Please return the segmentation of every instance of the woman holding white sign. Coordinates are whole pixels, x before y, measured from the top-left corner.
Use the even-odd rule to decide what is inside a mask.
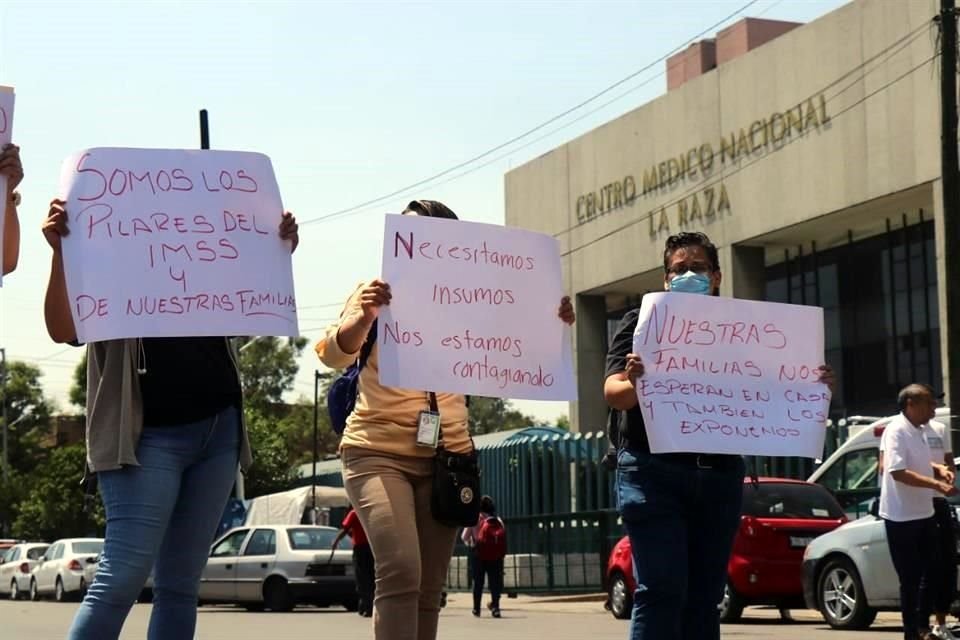
[[[432,640],[436,639],[442,589],[459,528],[438,521],[431,509],[433,465],[439,435],[445,450],[454,454],[470,454],[474,449],[468,430],[467,398],[459,394],[434,393],[382,386],[379,382],[375,323],[382,307],[389,304],[392,296],[389,284],[375,279],[358,287],[345,305],[338,321],[315,346],[319,357],[330,368],[345,368],[360,360],[359,391],[354,408],[347,419],[341,447],[345,488],[368,534],[376,565],[374,631],[376,640]],[[437,201],[422,200],[411,202],[403,214],[458,220],[456,214]],[[561,321],[571,324],[576,320],[570,299],[562,298],[558,314]]]
[[[3,217],[0,221],[2,228],[0,235],[3,241],[2,252],[2,274],[5,275],[12,272],[17,266],[19,255],[20,231],[17,209],[20,202],[20,194],[16,190],[23,177],[23,170],[19,152],[21,148],[12,144],[5,144],[0,155],[0,175],[7,178],[7,190]]]
[[[604,394],[608,404],[619,413],[617,473],[617,501],[631,545],[636,587],[629,640],[720,640],[718,604],[723,596],[727,564],[740,517],[745,466],[740,455],[681,453],[652,454],[637,392],[637,381],[645,375],[641,357],[633,353],[634,336],[639,314],[639,310],[628,312],[619,324],[608,352]],[[719,295],[721,273],[717,249],[703,233],[683,233],[667,238],[664,253],[664,290],[692,294]],[[819,380],[832,388],[833,372],[826,364],[819,369]]]
[[[115,640],[152,569],[154,573],[154,598],[147,639],[151,640],[189,640],[194,638],[199,581],[221,516],[235,480],[238,463],[245,468],[252,460],[242,416],[240,372],[229,337],[122,338],[87,345],[87,479],[95,473],[106,514],[106,537],[96,576],[79,608],[68,636],[68,640]],[[54,253],[45,302],[45,316],[48,332],[54,341],[76,343],[77,335],[68,300],[61,241],[69,232],[64,201],[53,200],[42,230]],[[295,249],[298,243],[297,223],[291,214],[284,213],[278,234]]]

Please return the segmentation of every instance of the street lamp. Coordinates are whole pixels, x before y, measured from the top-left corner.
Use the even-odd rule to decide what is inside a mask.
[[[26,407],[26,410],[16,419],[8,425],[6,421],[6,411],[4,411],[3,442],[3,478],[5,482],[8,480],[8,451],[7,447],[8,435],[8,429],[11,428],[32,415],[33,407]]]

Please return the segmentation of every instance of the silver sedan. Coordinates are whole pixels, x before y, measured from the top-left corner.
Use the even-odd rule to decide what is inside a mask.
[[[290,611],[297,603],[324,606],[339,604],[351,611],[356,611],[358,605],[350,542],[344,538],[335,550],[331,547],[338,530],[331,527],[300,525],[256,525],[231,530],[214,543],[201,579],[199,598],[201,604],[230,603],[240,604],[250,610]]]

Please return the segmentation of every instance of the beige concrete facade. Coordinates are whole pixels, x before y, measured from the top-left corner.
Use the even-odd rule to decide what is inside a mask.
[[[575,349],[580,401],[570,408],[574,428],[599,428],[606,412],[601,393],[606,337],[606,311],[630,297],[662,287],[662,245],[667,236],[682,230],[704,230],[719,247],[726,296],[763,297],[763,265],[783,255],[783,249],[815,242],[819,250],[882,232],[887,218],[907,209],[927,211],[941,238],[938,73],[936,55],[936,0],[858,0],[781,36],[512,171],[505,176],[506,224],[555,235],[560,240],[566,288],[576,296],[579,316]],[[938,281],[943,282],[943,241],[937,241]],[[944,334],[941,348],[944,363],[947,346]],[[941,317],[946,301],[940,286]]]

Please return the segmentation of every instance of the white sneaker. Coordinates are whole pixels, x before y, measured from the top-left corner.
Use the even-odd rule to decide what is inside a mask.
[[[958,640],[957,638],[946,625],[934,625],[932,629],[932,634],[933,636],[942,640]]]

